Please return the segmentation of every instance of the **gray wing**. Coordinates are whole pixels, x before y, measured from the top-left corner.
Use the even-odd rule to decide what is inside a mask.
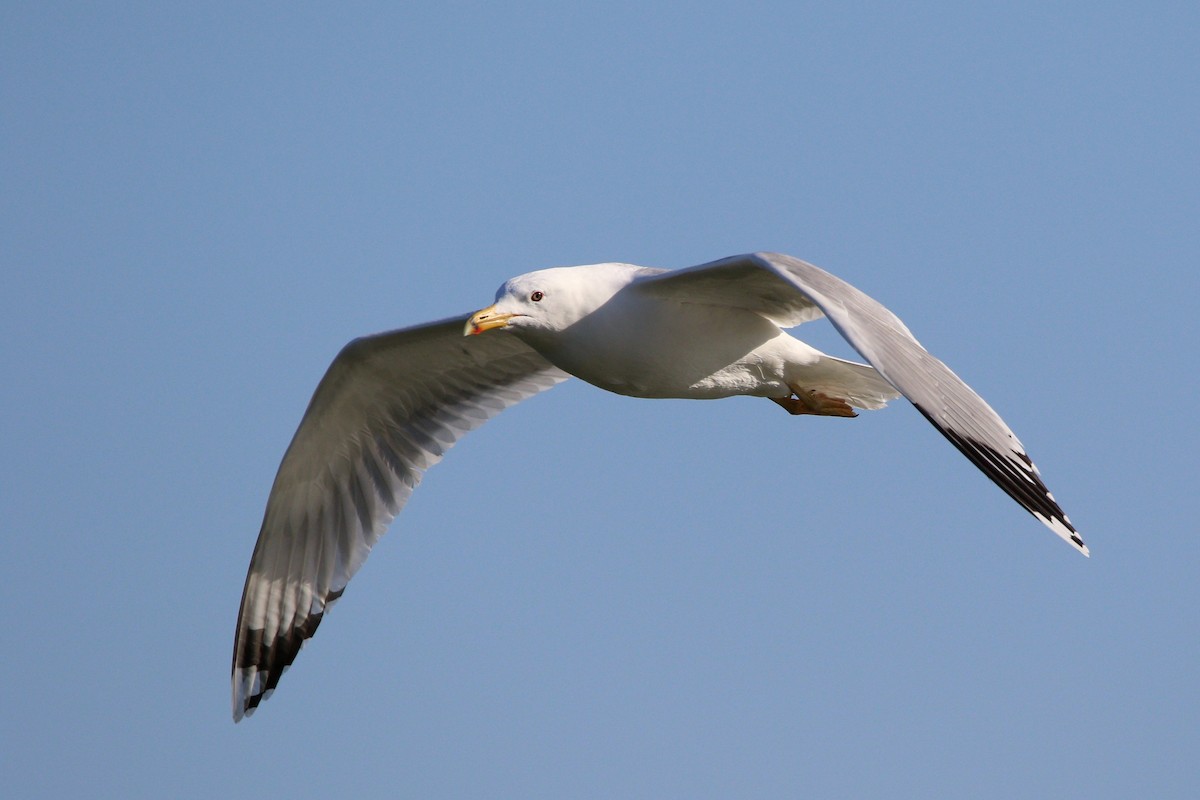
[[[1043,482],[1020,441],[996,412],[941,361],[924,349],[900,319],[880,303],[849,284],[815,266],[783,254],[759,253],[729,258],[696,267],[653,275],[639,282],[643,290],[696,302],[713,302],[750,308],[776,321],[789,308],[792,318],[826,315],[843,337],[981,471],[1059,536],[1088,556],[1089,550]]]
[[[461,436],[508,407],[569,377],[513,336],[463,337],[464,317],[353,340],[338,354],[319,384],[279,468],[268,499],[262,527],[250,563],[238,617],[232,665],[233,714],[235,721],[250,713],[273,691],[281,676],[391,522],[424,474]]]

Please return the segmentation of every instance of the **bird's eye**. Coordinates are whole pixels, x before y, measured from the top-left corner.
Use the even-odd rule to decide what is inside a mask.
[[[542,291],[534,291],[530,296],[531,301],[535,302],[539,302],[543,299],[544,295]]]

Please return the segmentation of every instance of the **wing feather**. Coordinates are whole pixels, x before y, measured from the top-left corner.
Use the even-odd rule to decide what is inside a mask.
[[[281,464],[268,499],[262,527],[250,563],[238,617],[232,668],[233,712],[235,720],[249,714],[268,697],[305,642],[417,486],[424,471],[437,462],[459,438],[504,409],[565,379],[566,375],[513,336],[462,337],[466,316],[354,340],[339,353],[319,384]]]
[[[1017,502],[1086,556],[1088,548],[1042,481],[1038,471],[1019,440],[998,414],[945,364],[925,350],[901,320],[882,304],[844,281],[804,261],[783,254],[759,253],[737,256],[683,270],[661,273],[640,279],[644,290],[699,302],[722,303],[755,310],[773,320],[786,315],[779,309],[792,309],[790,319],[813,318],[823,312],[839,332],[876,370],[914,405],[964,455]]]

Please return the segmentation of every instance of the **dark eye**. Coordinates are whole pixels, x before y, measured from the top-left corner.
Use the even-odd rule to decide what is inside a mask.
[[[542,291],[534,291],[530,296],[531,301],[535,302],[539,302],[543,299],[544,295]]]

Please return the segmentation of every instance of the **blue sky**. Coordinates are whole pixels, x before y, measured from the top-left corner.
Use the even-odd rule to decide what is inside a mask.
[[[0,262],[3,570],[6,750],[0,777],[13,796],[234,797],[1182,797],[1195,788],[1198,748],[1196,424],[1186,404],[1195,398],[1200,197],[1197,13],[1186,4],[611,4],[316,5],[7,5],[0,13]],[[1084,560],[988,483],[905,403],[849,420],[791,418],[767,401],[635,401],[571,382],[510,411],[467,438],[431,473],[268,703],[236,727],[229,714],[229,660],[238,599],[273,473],[318,379],[339,347],[354,336],[477,309],[508,276],[547,266],[613,260],[676,268],[758,248],[785,251],[823,266],[882,300],[1011,422],[1094,553]],[[817,347],[849,353],[823,322],[797,331]]]

